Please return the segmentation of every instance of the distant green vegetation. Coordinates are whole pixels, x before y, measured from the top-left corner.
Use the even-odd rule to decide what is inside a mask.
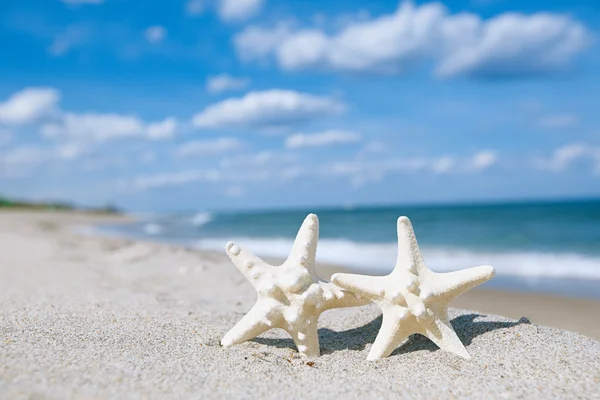
[[[34,202],[14,199],[10,199],[0,196],[0,209],[10,208],[13,209],[38,210],[51,210],[74,211],[83,211],[104,214],[121,214],[122,212],[115,206],[110,204],[102,207],[92,207],[88,208],[84,207],[79,207],[69,203],[63,202],[48,202],[44,201],[40,202]]]

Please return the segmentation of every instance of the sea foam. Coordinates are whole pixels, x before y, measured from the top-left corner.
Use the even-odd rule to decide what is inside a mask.
[[[523,251],[493,252],[477,251],[459,248],[422,246],[421,248],[425,261],[432,270],[439,272],[451,271],[484,264],[493,265],[499,274],[503,274],[535,278],[537,277],[586,279],[600,279],[600,257],[571,253],[558,253]],[[321,239],[318,246],[317,262],[373,270],[373,274],[384,274],[391,271],[395,263],[397,255],[397,243],[361,243],[340,239]],[[256,254],[260,256],[286,258],[292,245],[292,240],[281,238],[241,238],[206,239],[195,242],[197,248],[223,252],[226,241],[232,240]]]
[[[211,213],[205,212],[201,212],[196,214],[190,220],[193,225],[197,226],[201,226],[206,224],[212,221],[213,217]]]

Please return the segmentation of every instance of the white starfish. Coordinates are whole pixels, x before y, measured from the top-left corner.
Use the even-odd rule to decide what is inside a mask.
[[[482,266],[449,273],[435,273],[425,265],[410,221],[407,217],[400,217],[397,223],[399,252],[394,270],[388,276],[370,276],[339,273],[332,275],[332,282],[343,288],[350,290],[375,302],[382,309],[383,315],[382,325],[368,356],[369,361],[389,356],[410,334],[418,333],[426,336],[442,349],[456,354],[469,360],[469,354],[450,324],[447,309],[450,302],[460,294],[492,278],[495,270],[490,266]]]
[[[300,353],[307,356],[319,356],[320,352],[317,328],[318,317],[323,311],[334,308],[357,306],[367,304],[368,300],[361,299],[351,292],[341,289],[332,283],[320,281],[317,276],[315,268],[315,260],[319,228],[317,215],[310,214],[305,219],[299,231],[287,260],[280,266],[272,266],[248,251],[231,242],[227,243],[226,248],[227,253],[234,264],[254,286],[258,294],[257,302],[252,308],[220,341],[223,346],[228,347],[251,339],[272,328],[282,328],[291,335]]]

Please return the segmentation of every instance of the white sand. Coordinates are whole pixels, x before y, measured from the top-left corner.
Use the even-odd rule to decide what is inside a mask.
[[[320,318],[322,356],[308,361],[299,357],[286,333],[272,330],[253,341],[228,349],[219,347],[219,339],[254,304],[254,289],[224,256],[126,240],[85,237],[64,230],[65,223],[89,223],[89,217],[60,214],[23,214],[0,212],[0,398],[48,398],[55,399],[124,398],[128,399],[205,398],[455,398],[600,398],[600,343],[582,335],[469,311],[454,310],[453,325],[473,358],[468,361],[441,351],[424,337],[414,336],[389,358],[369,363],[365,359],[381,321],[375,306],[329,311]]]

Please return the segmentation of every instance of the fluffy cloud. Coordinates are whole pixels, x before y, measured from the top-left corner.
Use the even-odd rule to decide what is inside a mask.
[[[388,159],[353,160],[340,162],[336,162],[319,167],[312,173],[325,177],[347,177],[354,186],[360,186],[371,181],[381,181],[386,175],[410,172],[428,172],[436,174],[461,173],[478,172],[490,167],[497,161],[497,155],[490,151],[480,151],[472,156],[466,157],[443,156],[437,157],[408,157]]]
[[[221,74],[207,79],[206,90],[210,93],[221,93],[226,91],[241,90],[246,88],[250,83],[249,79],[240,78],[236,78],[231,76],[227,74]]]
[[[145,133],[148,138],[157,140],[162,139],[173,137],[177,128],[177,120],[171,117],[163,120],[163,121],[152,123],[146,126]]]
[[[60,95],[56,89],[39,87],[37,88],[26,88],[12,95],[4,102],[0,103],[0,122],[9,125],[19,125],[34,122],[42,117],[50,115],[57,110],[57,105]]]
[[[470,157],[427,157],[397,158],[362,160],[349,160],[328,162],[324,164],[300,163],[297,154],[264,152],[256,155],[242,155],[238,157],[224,159],[219,166],[219,170],[204,170],[163,173],[135,178],[129,186],[139,190],[168,186],[178,186],[200,182],[214,182],[229,183],[290,181],[302,177],[307,177],[325,179],[348,179],[353,186],[360,186],[368,182],[378,181],[391,174],[417,172],[438,174],[479,172],[495,163],[497,156],[489,151],[481,151]],[[477,164],[479,168],[474,168],[472,164]]]
[[[147,123],[136,116],[111,113],[75,113],[62,111],[58,104],[60,97],[58,90],[51,88],[26,88],[12,95],[4,102],[0,102],[0,124],[11,125],[20,125],[35,123],[42,124],[40,130],[42,135],[48,137],[68,137],[74,139],[81,139],[101,141],[130,137],[137,137],[157,140],[172,137],[177,129],[177,122],[175,118],[167,118],[161,121]]]
[[[298,155],[284,152],[261,151],[261,152],[254,154],[247,154],[231,157],[226,157],[221,160],[220,165],[221,168],[237,168],[258,167],[267,165],[274,166],[278,168],[297,162],[299,159]]]
[[[146,39],[149,43],[156,44],[160,43],[166,38],[167,34],[167,30],[162,26],[153,26],[149,27],[144,31],[144,35]]]
[[[58,57],[66,55],[73,49],[81,46],[89,42],[92,36],[92,31],[90,26],[85,24],[74,24],[66,27],[60,32],[54,36],[52,42],[48,48],[48,52],[53,56]]]
[[[261,59],[268,56],[284,44],[291,33],[289,28],[285,25],[281,24],[272,29],[268,29],[252,26],[247,28],[241,33],[235,36],[234,43],[238,55],[244,60],[249,61]]]
[[[183,157],[212,154],[216,154],[228,151],[237,148],[241,146],[241,142],[234,138],[220,138],[213,140],[195,141],[186,143],[177,148],[176,152],[176,156]]]
[[[220,173],[216,170],[208,170],[204,171],[186,171],[171,173],[164,173],[146,176],[137,177],[133,182],[133,186],[135,189],[142,190],[160,187],[171,186],[178,186],[198,182],[214,182],[220,180]]]
[[[248,19],[256,15],[262,7],[264,0],[219,0],[217,7],[220,18],[226,21],[239,21]]]
[[[85,153],[85,149],[77,144],[71,143],[67,143],[58,146],[50,147],[45,147],[29,145],[24,145],[4,150],[0,154],[0,176],[10,178],[26,176],[35,171],[35,168],[57,161],[70,161],[78,158]]]
[[[189,15],[196,16],[201,14],[208,8],[215,7],[220,19],[229,22],[237,22],[249,19],[257,15],[260,12],[265,0],[190,0],[186,4],[186,10]]]
[[[496,163],[498,159],[497,153],[490,151],[482,151],[477,153],[473,156],[469,162],[470,169],[477,170],[482,170],[486,169],[490,167]]]
[[[316,117],[340,113],[344,110],[344,106],[336,100],[288,90],[271,90],[259,92],[251,92],[241,98],[233,98],[211,105],[193,117],[193,124],[200,128],[223,128],[236,127],[241,128],[278,126],[292,123],[305,121]]]
[[[366,21],[354,21],[332,35],[320,29],[293,30],[281,26],[271,30],[252,27],[245,30],[235,38],[236,49],[243,59],[252,59],[273,56],[282,68],[292,70],[312,68],[359,72],[400,73],[420,61],[433,60],[437,63],[436,72],[439,76],[472,75],[477,76],[506,75],[518,75],[550,71],[564,67],[589,43],[589,34],[582,24],[564,15],[541,13],[530,15],[507,13],[485,20],[476,14],[468,13],[451,14],[441,3],[430,3],[417,6],[404,1],[394,13]]]
[[[66,143],[61,145],[56,148],[54,153],[56,158],[64,160],[71,160],[76,159],[86,152],[85,148],[82,144],[78,143]]]
[[[450,156],[445,156],[431,162],[430,168],[434,173],[441,174],[445,173],[450,172],[456,164],[456,159]]]
[[[591,162],[594,169],[594,173],[600,174],[600,147],[583,143],[572,143],[558,148],[553,152],[552,156],[546,159],[540,159],[536,160],[535,165],[540,169],[549,170],[559,172],[568,168],[573,164],[580,161],[584,161]]]
[[[571,127],[577,125],[579,121],[579,116],[572,114],[556,114],[554,115],[550,115],[543,117],[538,120],[538,124],[541,128],[550,129],[559,129]]]
[[[306,134],[300,133],[289,136],[285,142],[285,147],[289,148],[318,147],[329,146],[329,145],[345,143],[351,143],[360,141],[361,137],[359,134],[352,132],[337,130],[329,130],[320,133]]]
[[[172,118],[168,118],[163,121],[147,124],[136,116],[128,115],[112,114],[84,113],[85,114],[63,113],[61,123],[56,124],[48,124],[42,127],[41,132],[45,137],[56,137],[65,136],[77,139],[101,141],[105,141],[124,138],[143,137],[151,139],[161,139],[173,136],[176,126],[176,121]]]

